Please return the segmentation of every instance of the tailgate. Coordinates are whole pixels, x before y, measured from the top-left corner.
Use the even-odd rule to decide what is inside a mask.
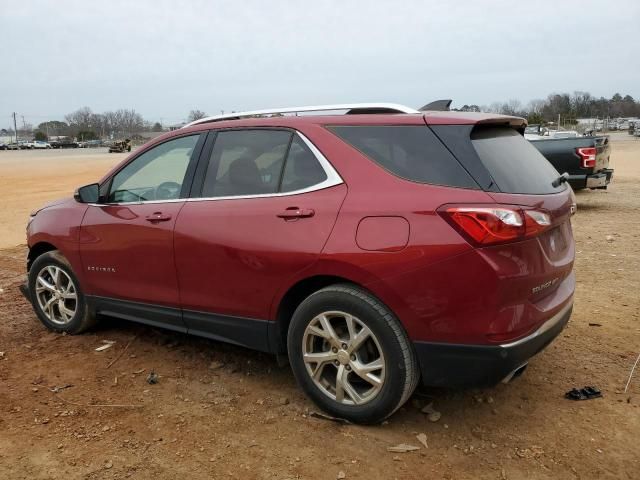
[[[598,137],[595,139],[596,145],[596,164],[593,171],[598,172],[603,170],[609,168],[610,154],[611,149],[608,135],[603,137]]]
[[[513,285],[507,287],[517,289],[518,293],[514,292],[514,297],[518,295],[535,303],[555,291],[570,274],[572,270],[575,252],[571,223],[570,219],[574,202],[572,191],[568,189],[563,192],[547,195],[519,195],[499,193],[489,193],[496,202],[504,204],[510,203],[545,210],[550,214],[552,227],[531,241],[511,245],[511,258],[520,260],[522,266],[527,265],[527,270],[511,279]],[[505,255],[506,246],[500,254]]]

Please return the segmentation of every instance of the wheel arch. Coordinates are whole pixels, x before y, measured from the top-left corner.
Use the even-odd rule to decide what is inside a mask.
[[[41,241],[34,244],[29,250],[27,258],[27,271],[31,270],[31,266],[35,260],[41,255],[50,251],[57,250],[59,249],[56,246],[48,242],[44,241]]]
[[[358,288],[374,297],[386,307],[391,312],[397,316],[391,307],[379,293],[365,286],[365,283],[349,277],[340,275],[322,274],[319,273],[299,280],[288,288],[281,298],[269,327],[269,345],[272,352],[278,354],[282,354],[286,353],[287,337],[289,327],[293,314],[298,306],[308,297],[315,292],[331,285],[340,284],[347,284]]]
[[[282,354],[286,353],[287,335],[290,322],[294,312],[303,300],[315,292],[330,285],[341,283],[351,284],[360,288],[364,288],[356,282],[344,277],[333,275],[324,275],[320,274],[301,279],[290,287],[284,294],[279,302],[275,316],[275,321],[271,322],[271,327],[269,331],[269,341],[272,351],[277,354]]]

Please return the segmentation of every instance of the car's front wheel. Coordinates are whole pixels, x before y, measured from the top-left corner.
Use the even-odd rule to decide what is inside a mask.
[[[288,331],[288,353],[293,372],[298,382],[310,398],[321,408],[332,415],[358,423],[379,423],[397,410],[410,397],[418,383],[419,373],[416,357],[406,333],[395,316],[377,299],[369,293],[353,285],[341,284],[327,287],[313,294],[303,301],[295,311]]]
[[[50,251],[39,256],[33,263],[29,271],[28,281],[29,285],[29,293],[34,310],[40,321],[48,328],[54,331],[75,334],[81,333],[95,324],[95,316],[89,309],[78,281],[67,259],[58,251]]]

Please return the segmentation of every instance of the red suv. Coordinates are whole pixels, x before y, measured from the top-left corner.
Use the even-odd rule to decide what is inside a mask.
[[[364,423],[382,421],[407,400],[420,380],[428,386],[491,385],[521,372],[531,358],[557,336],[571,315],[574,287],[574,246],[570,218],[575,209],[573,192],[541,154],[523,138],[524,119],[490,114],[419,111],[392,104],[356,104],[250,112],[202,119],[160,137],[136,151],[97,183],[78,189],[74,198],[55,202],[33,213],[28,225],[28,284],[22,288],[43,324],[52,330],[74,334],[91,327],[99,316],[117,317],[287,356],[297,381],[312,400],[333,415]]]

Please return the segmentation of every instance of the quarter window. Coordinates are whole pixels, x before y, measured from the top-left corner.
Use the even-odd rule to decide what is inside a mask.
[[[363,153],[377,164],[394,174],[405,179],[416,182],[467,188],[478,188],[477,184],[456,159],[429,128],[425,126],[335,126],[330,128],[337,136]]]
[[[179,199],[187,168],[194,148],[200,135],[191,135],[170,140],[154,147],[136,158],[127,165],[114,176],[107,201],[113,203],[166,200]]]
[[[280,191],[285,192],[297,191],[320,183],[326,180],[327,176],[325,172],[315,156],[300,137],[296,135],[290,147],[285,166]]]

